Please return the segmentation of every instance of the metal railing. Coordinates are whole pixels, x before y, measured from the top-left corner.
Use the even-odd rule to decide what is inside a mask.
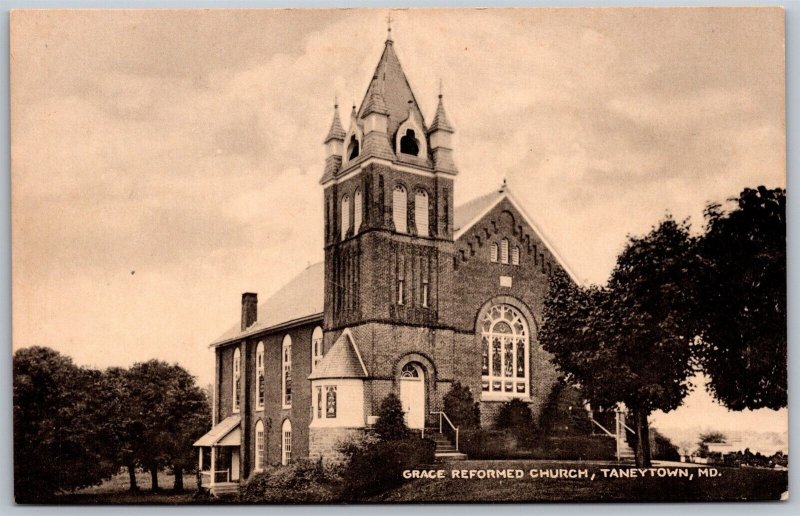
[[[454,425],[445,412],[441,411],[434,411],[430,414],[439,416],[439,433],[444,433],[444,426],[443,424],[445,420],[453,431],[455,436],[455,448],[457,452],[459,449],[459,428]],[[423,438],[424,436],[424,429],[423,431]]]

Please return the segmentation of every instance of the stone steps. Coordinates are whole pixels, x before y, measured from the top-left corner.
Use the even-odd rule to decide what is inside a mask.
[[[467,455],[458,451],[452,441],[445,435],[438,432],[438,429],[431,428],[425,430],[425,437],[433,440],[436,446],[435,453],[435,460],[438,462],[442,462],[459,460],[463,460],[467,459]]]

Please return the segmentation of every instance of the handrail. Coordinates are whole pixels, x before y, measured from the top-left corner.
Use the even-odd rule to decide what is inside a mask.
[[[457,452],[459,449],[459,428],[454,425],[445,412],[441,411],[432,411],[431,414],[434,415],[439,414],[439,433],[443,433],[443,423],[442,418],[444,418],[455,433],[455,448]]]
[[[609,431],[593,418],[589,417],[590,421],[600,428],[603,432],[605,432],[608,436],[616,439],[618,437],[617,436]]]

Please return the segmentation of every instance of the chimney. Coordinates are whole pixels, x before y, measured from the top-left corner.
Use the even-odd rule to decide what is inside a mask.
[[[242,294],[241,328],[241,331],[244,331],[251,326],[257,321],[257,306],[258,302],[256,293],[247,292]]]

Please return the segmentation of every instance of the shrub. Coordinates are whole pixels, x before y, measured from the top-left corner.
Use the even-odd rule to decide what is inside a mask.
[[[359,441],[345,441],[338,449],[346,458],[345,464],[342,470],[343,498],[350,501],[360,500],[392,488],[403,482],[402,471],[419,465],[432,463],[434,459],[435,443],[430,439],[409,438],[398,440],[385,441],[366,438]]]
[[[512,430],[523,429],[530,431],[534,429],[533,417],[529,407],[525,402],[517,398],[514,398],[509,401],[503,403],[496,417],[495,426],[499,429],[508,429]]]
[[[508,430],[494,429],[473,429],[460,433],[459,446],[460,451],[468,455],[470,459],[507,459],[524,458],[529,455],[520,445],[518,437],[512,432]]]
[[[444,410],[455,426],[464,429],[476,428],[480,426],[480,405],[475,401],[470,389],[466,386],[462,386],[460,382],[456,381],[445,395],[443,400]]]
[[[405,416],[401,402],[394,393],[391,393],[382,400],[378,413],[378,420],[375,425],[375,431],[379,438],[385,441],[399,440],[408,437],[409,430],[405,422]]]
[[[569,436],[544,438],[537,442],[521,438],[512,430],[488,429],[478,429],[464,432],[460,440],[460,449],[472,459],[488,459],[499,460],[522,459],[563,460],[611,460],[615,458],[616,445],[614,440],[604,436]]]
[[[680,454],[677,447],[672,443],[670,439],[654,429],[651,429],[651,432],[653,440],[652,453],[652,458],[657,460],[680,461]]]
[[[341,496],[341,481],[334,466],[326,466],[322,461],[299,460],[287,466],[269,466],[265,471],[255,474],[239,487],[239,500],[243,502],[262,503],[321,503],[338,501]]]

